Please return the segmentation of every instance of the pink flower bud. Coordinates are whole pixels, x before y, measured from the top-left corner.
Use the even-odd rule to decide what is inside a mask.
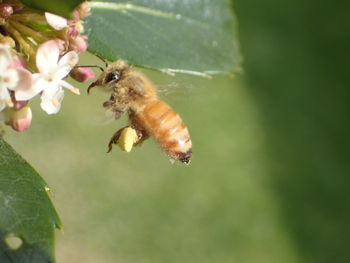
[[[74,39],[72,39],[70,45],[71,43],[71,48],[78,53],[82,53],[86,51],[88,46],[87,41],[81,36],[79,36]]]
[[[84,82],[92,80],[95,78],[95,75],[92,69],[91,68],[83,67],[76,67],[70,72],[70,76],[74,79],[80,82]]]
[[[80,15],[78,11],[78,10],[75,9],[75,11],[74,9],[72,13],[73,17],[74,18],[70,21],[70,25],[71,24],[80,20]]]
[[[66,29],[66,34],[67,38],[71,39],[75,39],[79,34],[79,31],[74,27],[76,26],[70,26],[70,27]]]
[[[12,6],[8,4],[4,3],[0,4],[0,16],[3,18],[7,18],[12,15],[14,11]]]
[[[9,120],[6,124],[10,125],[14,130],[19,132],[27,129],[30,127],[32,118],[32,113],[30,108],[28,105],[19,110],[9,109],[8,110],[8,116]]]
[[[90,15],[91,9],[89,6],[89,3],[86,1],[82,3],[75,9],[78,11],[80,18],[84,18]]]

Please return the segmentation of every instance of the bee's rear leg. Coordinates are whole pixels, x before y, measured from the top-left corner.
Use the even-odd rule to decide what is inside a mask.
[[[149,135],[145,132],[129,126],[127,126],[122,128],[115,133],[110,140],[108,145],[108,149],[107,153],[111,152],[113,145],[114,144],[118,144],[122,151],[129,152],[132,150],[133,146],[140,146],[143,142],[144,141],[149,138]]]
[[[136,146],[141,146],[143,142],[149,138],[150,136],[145,132],[140,130],[136,130],[138,137],[138,141],[133,145]]]
[[[122,131],[123,131],[123,129],[127,128],[125,127],[124,127],[120,129],[113,135],[108,144],[108,149],[107,153],[111,152],[113,147],[113,144],[117,144]]]

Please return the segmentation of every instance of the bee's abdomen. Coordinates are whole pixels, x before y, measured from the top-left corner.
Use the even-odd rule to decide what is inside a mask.
[[[142,112],[144,124],[143,125],[146,130],[150,133],[161,146],[168,155],[173,159],[181,162],[187,164],[190,162],[192,151],[192,144],[188,130],[186,126],[183,122],[179,115],[171,109],[169,105],[162,101],[158,100],[150,103],[144,108]]]

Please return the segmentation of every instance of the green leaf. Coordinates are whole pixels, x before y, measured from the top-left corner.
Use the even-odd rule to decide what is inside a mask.
[[[50,262],[54,262],[54,232],[55,228],[59,228],[61,223],[55,210],[47,194],[47,185],[35,170],[8,145],[4,140],[0,138],[0,263],[15,262],[29,262],[33,263]]]
[[[74,8],[82,2],[82,0],[22,0],[23,3],[29,7],[40,10],[44,11],[48,11],[53,13],[67,17],[71,17],[71,14]]]
[[[231,0],[218,0],[214,1],[206,0],[187,1],[177,0],[142,0],[122,1],[112,0],[100,1],[91,1],[92,15],[86,19],[85,28],[89,38],[89,51],[110,60],[125,59],[131,64],[167,72],[179,72],[199,75],[221,73],[230,73],[239,69],[239,64],[241,60],[238,47],[238,41],[236,31],[236,21],[231,6]]]

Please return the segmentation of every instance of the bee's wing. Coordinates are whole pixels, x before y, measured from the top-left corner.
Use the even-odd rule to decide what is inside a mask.
[[[115,113],[109,109],[106,109],[105,111],[104,118],[101,122],[101,125],[107,125],[113,122],[114,120],[115,122]]]
[[[106,109],[101,106],[101,109],[98,110],[99,114],[97,114],[89,120],[95,126],[106,126],[111,124],[116,121],[115,117],[115,113],[108,109]]]
[[[169,97],[173,98],[184,99],[188,98],[192,96],[195,90],[193,85],[187,82],[186,83],[176,82],[172,82],[164,84],[161,83],[157,85],[157,90],[160,97]]]

